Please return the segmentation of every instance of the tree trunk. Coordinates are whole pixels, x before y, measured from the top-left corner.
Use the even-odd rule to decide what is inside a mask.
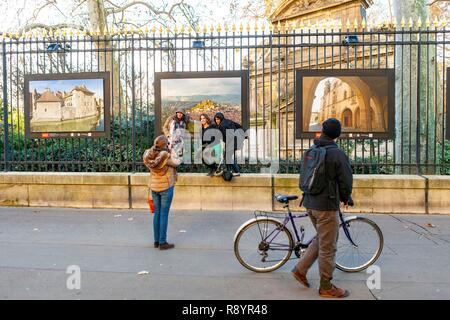
[[[418,170],[418,163],[425,164],[427,158],[431,163],[435,155],[434,147],[435,117],[434,102],[430,93],[434,91],[435,84],[433,80],[435,76],[433,62],[436,58],[436,49],[432,46],[427,49],[426,44],[418,46],[397,46],[396,51],[396,126],[396,138],[395,142],[396,158],[396,164],[407,163],[416,164],[408,168],[402,166],[396,171],[400,173],[430,173],[429,168],[425,166],[425,170]],[[393,2],[395,18],[399,21],[404,17],[408,21],[411,16],[415,25],[414,29],[418,29],[417,22],[420,17],[423,31],[429,12],[426,0],[404,0]],[[427,40],[425,35],[414,34],[410,35],[397,35],[397,41],[408,41]]]
[[[99,68],[99,71],[109,71],[111,76],[112,100],[112,112],[114,116],[119,116],[119,109],[121,104],[120,97],[124,96],[119,94],[122,89],[120,83],[120,69],[112,51],[100,51],[98,64]],[[88,7],[90,24],[91,30],[95,32],[99,30],[102,32],[104,31],[108,31],[105,8],[103,0],[88,0]],[[99,50],[108,49],[112,49],[113,45],[108,41],[94,41],[95,44]]]

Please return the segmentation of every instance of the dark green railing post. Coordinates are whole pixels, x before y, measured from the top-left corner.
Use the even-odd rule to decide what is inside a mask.
[[[9,140],[8,107],[7,84],[7,61],[6,46],[5,39],[3,39],[2,48],[2,65],[3,81],[3,102],[2,100],[3,108],[3,115],[4,137],[4,171],[8,171],[9,167],[8,165],[9,155]]]

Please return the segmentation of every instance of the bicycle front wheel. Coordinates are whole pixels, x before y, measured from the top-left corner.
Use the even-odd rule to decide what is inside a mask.
[[[234,252],[237,259],[243,266],[252,271],[261,273],[274,271],[286,263],[289,259],[292,253],[294,243],[291,232],[278,220],[269,218],[253,219],[243,225],[236,233],[234,243]]]
[[[341,270],[347,272],[358,272],[364,270],[374,263],[379,257],[382,251],[384,243],[383,235],[380,229],[376,223],[369,219],[361,217],[356,217],[349,220],[345,221],[346,230],[348,230],[348,235],[346,234],[343,223],[339,230],[339,237],[337,245],[336,260],[336,267]],[[353,244],[350,240],[349,236],[353,240]]]

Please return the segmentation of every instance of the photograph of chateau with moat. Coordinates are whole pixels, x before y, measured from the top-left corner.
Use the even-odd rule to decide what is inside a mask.
[[[28,108],[30,123],[30,132],[90,132],[103,131],[105,119],[104,114],[105,107],[104,102],[104,87],[103,79],[69,79],[65,80],[44,80],[30,81],[28,93],[29,108]]]

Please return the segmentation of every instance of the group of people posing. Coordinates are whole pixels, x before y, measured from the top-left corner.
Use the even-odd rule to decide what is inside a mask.
[[[227,159],[226,154],[227,138],[227,130],[235,131],[240,129],[244,130],[241,124],[226,118],[223,113],[219,112],[214,115],[213,122],[207,113],[202,113],[197,121],[201,123],[202,152],[209,146],[213,152],[212,157],[202,157],[203,163],[209,168],[208,176],[213,176],[217,173],[218,165],[221,161],[225,163],[225,167],[235,176],[240,176],[240,169],[237,163],[235,152],[243,147],[238,139],[234,139],[231,153]],[[168,138],[170,147],[175,150],[177,155],[180,156],[184,147],[183,136],[184,132],[192,132],[192,128],[190,128],[194,121],[182,110],[177,110],[174,116],[167,118],[163,126],[163,133]],[[208,130],[215,130],[220,133],[220,138],[215,134],[207,133]]]

